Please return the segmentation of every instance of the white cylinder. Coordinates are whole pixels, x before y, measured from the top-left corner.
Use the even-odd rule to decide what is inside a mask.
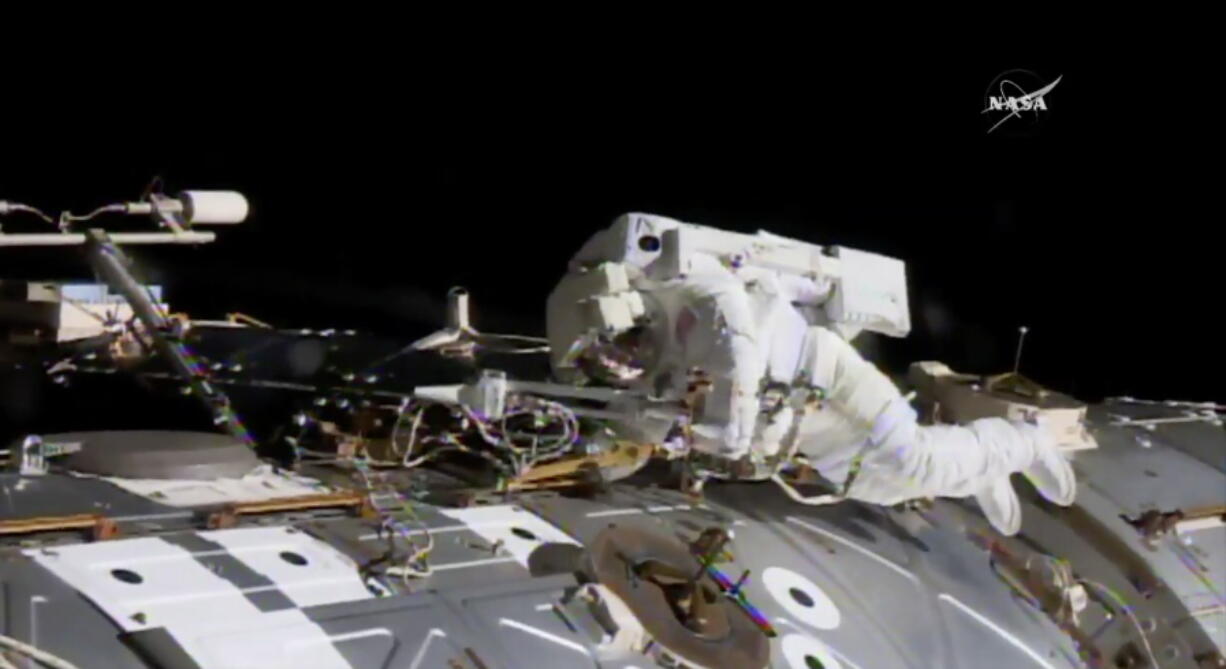
[[[249,214],[248,200],[238,191],[182,191],[178,196],[184,206],[184,218],[191,224],[234,224],[243,222]]]
[[[467,290],[462,287],[454,287],[448,291],[447,320],[447,326],[452,329],[467,331],[471,330],[469,315],[469,295]]]

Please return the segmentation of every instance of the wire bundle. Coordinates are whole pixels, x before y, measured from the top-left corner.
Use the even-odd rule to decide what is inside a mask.
[[[423,425],[424,414],[432,404],[406,401],[400,405],[391,435],[393,452],[403,467],[412,468],[449,451],[465,452],[486,459],[501,473],[519,476],[537,464],[563,456],[577,443],[580,433],[578,418],[568,407],[553,401],[524,395],[510,397],[507,410],[501,418],[493,419],[462,405],[458,408],[462,418],[455,429],[439,431]],[[465,443],[464,437],[474,433],[489,449],[474,448]],[[401,435],[407,425],[406,445],[400,449]],[[420,452],[419,446],[434,444],[437,448]]]
[[[409,579],[429,576],[432,572],[428,562],[429,556],[434,547],[434,538],[425,522],[417,515],[409,499],[392,485],[386,482],[383,476],[371,471],[365,459],[356,459],[355,464],[368,492],[370,504],[380,517],[380,533],[387,532],[389,539],[389,552],[394,554],[395,548],[394,537],[398,536],[405,541],[409,549],[399,565],[388,569],[385,573],[401,576],[407,588]],[[393,499],[395,504],[385,506],[380,500]],[[371,481],[372,476],[380,480],[381,485],[377,488]],[[415,535],[424,535],[424,542],[416,541]],[[415,525],[416,529],[403,522],[402,517]],[[384,561],[393,559],[389,555]]]

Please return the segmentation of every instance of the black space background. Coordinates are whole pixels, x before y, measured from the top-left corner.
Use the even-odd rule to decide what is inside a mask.
[[[1052,59],[962,57],[939,67],[890,58],[880,65],[789,55],[787,68],[696,56],[683,62],[629,73],[608,67],[542,73],[542,67],[492,63],[455,73],[435,59],[402,70],[305,64],[291,75],[282,66],[251,67],[235,90],[201,76],[163,80],[164,92],[96,105],[85,91],[72,104],[8,105],[7,137],[0,155],[0,196],[58,211],[134,198],[155,173],[176,188],[234,188],[248,194],[254,213],[244,226],[219,230],[221,242],[200,248],[136,250],[148,279],[165,283],[172,306],[205,318],[240,310],[280,325],[352,327],[410,339],[434,327],[442,313],[442,294],[452,284],[470,288],[478,327],[492,331],[542,333],[544,299],[578,245],[622,211],[641,210],[735,230],[767,230],[821,244],[843,244],[907,260],[914,331],[907,340],[881,340],[869,348],[877,361],[897,372],[915,359],[940,359],[965,372],[996,372],[1010,367],[1018,325],[1031,326],[1022,371],[1050,386],[1091,400],[1111,395],[1226,401],[1222,388],[1220,172],[1208,143],[1208,118],[1179,102],[1195,96],[1191,77],[1164,76],[1143,105],[1120,105],[1118,93],[1166,65],[1150,61],[1152,72],[1108,58],[1080,64]],[[988,134],[980,112],[987,84],[1011,67],[1065,78],[1048,98],[1052,114],[1036,132]],[[74,268],[35,251],[0,250],[0,274],[42,278]],[[31,226],[10,218],[7,230]]]

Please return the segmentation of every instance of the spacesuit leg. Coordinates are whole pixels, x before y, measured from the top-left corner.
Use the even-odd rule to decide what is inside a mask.
[[[839,422],[817,418],[799,432],[799,450],[816,462],[829,461],[832,453],[847,462],[846,496],[864,501],[889,505],[916,498],[946,496],[976,496],[992,524],[1008,535],[1020,529],[1020,505],[1007,477],[1014,472],[1026,472],[1044,496],[1059,504],[1070,504],[1075,494],[1075,480],[1070,466],[1043,431],[1036,426],[993,418],[977,420],[965,426],[919,426],[914,412],[893,383],[839,336],[823,328],[813,328],[806,344],[808,348],[802,373],[809,376],[812,383],[826,389],[828,406],[822,410],[841,413]]]

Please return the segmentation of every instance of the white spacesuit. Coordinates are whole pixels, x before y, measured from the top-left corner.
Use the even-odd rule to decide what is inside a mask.
[[[554,371],[561,379],[577,383],[587,379],[635,389],[658,401],[691,398],[698,379],[709,387],[689,427],[691,448],[746,467],[731,468],[763,479],[774,467],[800,453],[847,498],[882,504],[934,496],[975,496],[992,524],[1008,535],[1020,528],[1020,506],[1008,476],[1023,471],[1045,497],[1058,504],[1071,504],[1076,489],[1072,470],[1042,426],[985,418],[963,426],[919,426],[914,411],[893,383],[847,342],[864,329],[902,337],[910,330],[904,267],[899,260],[845,248],[823,248],[761,232],[756,235],[732,233],[646,214],[626,214],[590,239],[571,260],[569,271],[549,298],[547,318]],[[626,436],[662,443],[677,426],[670,420],[642,416],[617,426]]]

